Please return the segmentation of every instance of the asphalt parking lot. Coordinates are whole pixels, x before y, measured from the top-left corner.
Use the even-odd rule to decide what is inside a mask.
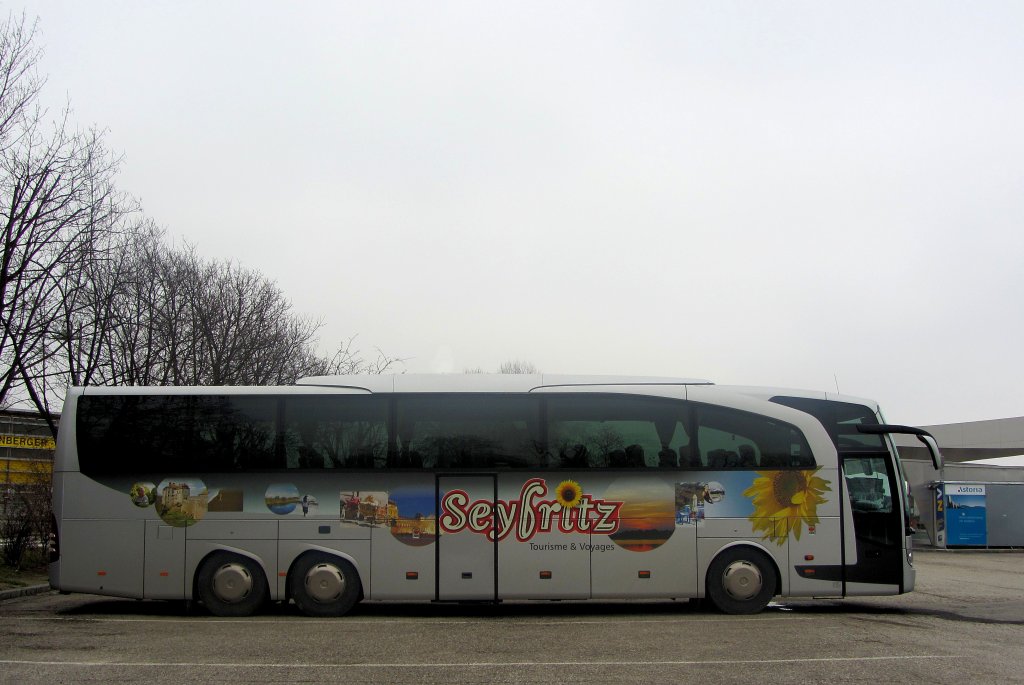
[[[807,682],[1021,682],[1024,678],[1024,553],[946,552],[918,552],[918,589],[900,597],[776,602],[759,616],[724,616],[680,602],[508,603],[502,605],[362,604],[348,617],[324,620],[305,618],[291,606],[277,606],[252,619],[223,619],[173,603],[47,593],[0,602],[0,682],[269,682],[422,683],[546,682],[550,683]]]

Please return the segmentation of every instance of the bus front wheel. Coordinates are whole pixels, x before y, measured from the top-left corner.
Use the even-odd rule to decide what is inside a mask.
[[[724,551],[715,558],[708,570],[706,582],[707,596],[715,607],[724,613],[733,614],[754,614],[764,609],[776,592],[776,575],[773,563],[763,552],[749,547],[734,547]]]
[[[218,616],[235,617],[251,615],[264,604],[268,595],[267,582],[263,570],[256,561],[240,555],[224,552],[217,552],[209,557],[203,564],[198,575],[197,583],[199,596],[210,612]]]
[[[301,611],[310,616],[321,617],[340,616],[348,612],[360,597],[361,585],[358,574],[354,566],[346,560],[325,553],[315,552],[306,554],[296,562],[289,575],[290,594]]]

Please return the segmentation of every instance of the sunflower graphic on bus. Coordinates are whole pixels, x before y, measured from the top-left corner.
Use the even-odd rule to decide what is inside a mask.
[[[799,541],[805,523],[809,527],[818,524],[817,507],[827,501],[823,494],[831,491],[828,481],[816,475],[820,468],[811,470],[758,471],[752,485],[743,492],[743,496],[751,498],[755,511],[748,517],[753,525],[753,531],[761,533],[764,540],[772,539],[779,545],[783,544],[791,534]]]
[[[572,480],[563,480],[557,487],[555,491],[556,501],[565,509],[572,509],[580,504],[583,496],[583,491],[581,486],[576,482]]]

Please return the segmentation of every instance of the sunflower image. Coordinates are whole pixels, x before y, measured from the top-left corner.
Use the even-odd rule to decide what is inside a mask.
[[[774,539],[781,546],[791,533],[799,541],[804,524],[811,526],[818,523],[817,506],[827,501],[822,493],[831,491],[828,481],[815,475],[820,468],[812,470],[790,471],[758,471],[752,486],[744,491],[743,495],[752,499],[755,510],[749,518],[753,524],[753,531],[762,533],[762,539]]]
[[[573,480],[565,480],[558,485],[555,492],[556,500],[563,508],[568,509],[574,508],[580,504],[583,493],[581,486]]]

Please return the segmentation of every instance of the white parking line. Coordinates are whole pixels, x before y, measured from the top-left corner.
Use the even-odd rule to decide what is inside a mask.
[[[788,664],[871,662],[964,658],[959,655],[890,655],[884,656],[811,658],[769,659],[701,660],[625,661],[512,662],[417,663],[262,663],[258,662],[242,663],[176,662],[132,662],[128,661],[108,662],[8,660],[0,660],[0,665],[63,666],[80,667],[192,667],[242,669],[253,668],[275,668],[279,669],[296,668],[361,668],[382,669],[387,668],[418,669],[480,668],[594,666],[665,666],[708,665],[712,666],[757,664],[761,665]]]

